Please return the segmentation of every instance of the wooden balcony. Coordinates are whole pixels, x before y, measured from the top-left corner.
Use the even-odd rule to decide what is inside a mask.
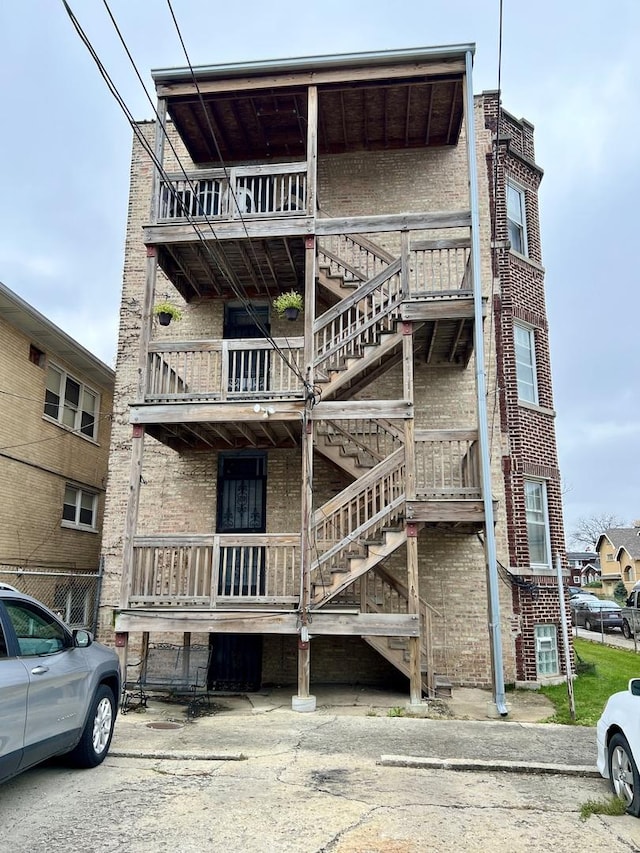
[[[202,535],[135,536],[128,600],[128,607],[163,606],[179,606],[197,608],[268,606],[289,606],[298,602],[300,590],[300,534],[206,534]]]
[[[482,497],[477,430],[416,430],[415,440],[416,499],[406,501],[406,516],[407,520],[443,527],[455,527],[464,531],[478,528],[484,522],[484,507]]]

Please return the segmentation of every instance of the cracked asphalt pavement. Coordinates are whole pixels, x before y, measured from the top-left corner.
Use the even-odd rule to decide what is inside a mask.
[[[150,730],[147,716],[129,715],[119,720],[112,753],[98,770],[76,771],[54,762],[21,775],[0,788],[1,850],[13,853],[81,853],[241,851],[252,853],[410,853],[421,851],[573,851],[587,842],[591,850],[640,851],[640,821],[631,817],[591,816],[585,824],[579,817],[580,806],[588,800],[601,800],[609,795],[607,783],[598,777],[580,775],[579,765],[594,765],[594,729],[497,722],[441,721],[383,717],[299,714],[278,709],[268,714],[205,717],[173,730]],[[378,763],[384,754],[432,758],[472,758],[521,762],[510,771],[461,771],[418,766],[389,766]],[[560,764],[559,772],[541,776],[527,767],[529,759]]]

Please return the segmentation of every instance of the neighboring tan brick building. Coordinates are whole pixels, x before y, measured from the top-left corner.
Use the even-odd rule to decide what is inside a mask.
[[[100,558],[115,373],[98,359],[5,286],[0,283],[0,383],[2,402],[0,421],[0,579],[39,597],[71,622],[93,624],[96,582],[83,576],[97,573]]]
[[[389,684],[401,672],[414,703],[452,683],[493,687],[498,700],[505,683],[553,678],[561,671],[558,594],[552,556],[564,551],[537,203],[541,172],[534,159],[532,125],[499,112],[496,92],[473,98],[470,75],[473,45],[455,47],[197,68],[195,87],[189,68],[153,72],[159,99],[158,124],[140,123],[134,144],[116,385],[116,409],[131,409],[114,423],[105,527],[106,574],[101,613],[103,631],[114,626],[124,662],[128,645],[167,639],[209,645],[208,682],[212,688],[294,683],[303,706],[313,682]],[[294,322],[277,316],[272,300],[293,288],[304,296],[304,311]],[[152,308],[166,298],[182,309],[182,319],[160,327]],[[157,174],[141,138],[164,164]]]
[[[640,522],[634,522],[635,526],[630,528],[611,528],[603,532],[598,539],[596,547],[600,562],[601,572],[601,580],[606,594],[612,596],[617,583],[622,580],[629,593],[640,578]]]

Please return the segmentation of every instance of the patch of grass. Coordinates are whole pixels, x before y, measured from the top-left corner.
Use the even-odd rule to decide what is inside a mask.
[[[610,695],[626,689],[629,679],[640,675],[640,659],[635,652],[614,648],[580,639],[574,637],[574,648],[577,656],[584,665],[578,668],[580,672],[574,681],[574,693],[577,725],[595,726]],[[558,685],[543,687],[539,690],[554,704],[555,713],[547,722],[574,724],[570,717],[566,683]]]
[[[580,808],[580,820],[585,821],[593,814],[600,814],[612,816],[619,816],[626,814],[626,803],[623,799],[616,797],[611,798],[606,798],[602,800],[589,800],[582,804]]]
[[[402,717],[406,716],[406,710],[401,707],[397,706],[389,709],[388,714],[389,717]]]

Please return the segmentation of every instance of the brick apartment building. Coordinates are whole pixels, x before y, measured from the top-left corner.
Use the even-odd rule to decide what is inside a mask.
[[[106,574],[101,603],[102,631],[114,630],[124,663],[131,643],[144,650],[162,640],[208,648],[208,687],[255,689],[264,684],[298,684],[293,707],[307,707],[313,683],[406,684],[412,703],[454,684],[493,686],[498,703],[504,684],[552,678],[562,672],[558,595],[552,556],[564,550],[537,197],[542,172],[535,162],[532,125],[498,110],[497,92],[473,96],[471,73],[474,45],[362,54],[155,71],[159,120],[140,124],[134,144],[115,397],[117,412],[128,410],[113,426],[105,525]],[[279,317],[272,301],[292,289],[301,295],[304,309],[294,320]],[[160,326],[153,306],[173,302],[183,317]],[[157,170],[146,147],[163,166]]]
[[[70,624],[93,626],[97,605],[96,596],[110,437],[114,371],[98,359],[4,285],[0,283],[0,384],[2,400],[0,420],[0,580],[38,597],[61,614]]]

